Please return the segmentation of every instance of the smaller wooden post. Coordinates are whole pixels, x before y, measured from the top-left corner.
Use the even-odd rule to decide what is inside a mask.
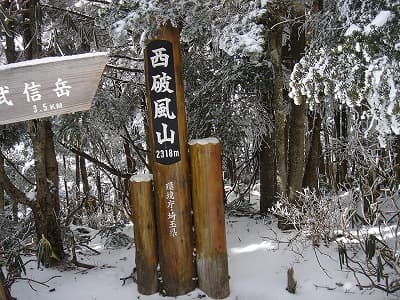
[[[221,146],[219,142],[216,138],[210,138],[206,139],[189,141],[190,164],[192,179],[192,198],[195,229],[196,255],[196,260],[199,282],[199,288],[212,298],[219,299],[225,298],[229,296],[229,282],[227,252],[226,242],[224,209],[223,194],[223,185],[221,159]]]
[[[136,262],[137,278],[138,292],[145,295],[150,295],[158,292],[158,281],[157,270],[158,258],[157,251],[156,228],[154,202],[152,184],[152,174],[145,174],[143,175],[136,175],[131,178],[131,203],[133,212],[134,232],[134,237],[136,249],[135,264]]]

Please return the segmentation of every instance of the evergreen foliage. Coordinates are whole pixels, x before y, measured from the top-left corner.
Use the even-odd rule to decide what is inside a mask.
[[[310,25],[313,32],[312,42],[305,55],[295,67],[291,77],[291,91],[290,96],[298,103],[304,95],[312,108],[320,104],[329,107],[337,107],[342,104],[350,107],[360,112],[359,119],[365,119],[369,122],[369,126],[365,133],[366,136],[373,129],[379,133],[379,139],[382,146],[386,146],[386,137],[392,133],[400,135],[399,94],[399,62],[400,54],[399,39],[400,9],[399,2],[382,0],[376,1],[340,0],[342,1],[325,1],[323,9]]]

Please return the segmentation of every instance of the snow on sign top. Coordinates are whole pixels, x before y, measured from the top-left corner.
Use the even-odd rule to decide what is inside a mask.
[[[74,55],[58,57],[48,57],[19,62],[0,66],[0,72],[11,69],[15,69],[18,68],[31,66],[42,65],[48,63],[67,61],[80,59],[84,59],[96,57],[103,57],[108,55],[107,52],[92,52],[94,53],[89,53]]]
[[[219,140],[217,138],[213,137],[208,137],[210,138],[198,139],[194,139],[190,141],[189,140],[189,145],[193,145],[198,144],[202,145],[211,144],[218,144],[219,142]]]
[[[0,125],[22,121],[75,112],[89,109],[92,104],[92,100],[96,92],[102,73],[107,61],[107,53],[102,52],[60,57],[51,57],[16,63],[0,66]]]
[[[152,181],[153,179],[153,175],[148,173],[143,174],[133,175],[130,179],[131,182],[145,182]]]

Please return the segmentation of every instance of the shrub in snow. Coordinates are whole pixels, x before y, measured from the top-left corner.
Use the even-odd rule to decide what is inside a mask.
[[[298,236],[311,241],[314,246],[319,246],[320,242],[333,243],[337,246],[340,266],[352,271],[358,283],[359,288],[368,287],[376,288],[391,293],[400,290],[400,238],[400,221],[399,192],[386,190],[382,196],[365,208],[365,198],[359,189],[354,189],[338,195],[328,195],[320,196],[315,192],[307,190],[299,194],[296,201],[291,202],[283,196],[270,211],[293,226],[300,232]]]
[[[106,239],[106,240],[104,244],[105,248],[110,249],[116,249],[126,247],[132,244],[133,243],[133,239],[129,236],[121,232],[116,232],[112,234]]]
[[[100,229],[99,233],[102,238],[111,236],[113,234],[117,232],[122,231],[122,229],[126,226],[123,224],[111,224],[113,225],[104,226]]]

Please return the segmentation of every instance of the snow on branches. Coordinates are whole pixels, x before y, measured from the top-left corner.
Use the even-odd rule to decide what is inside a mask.
[[[303,58],[295,67],[291,76],[290,89],[290,97],[298,104],[304,95],[311,108],[321,103],[329,105],[333,103],[342,104],[362,110],[370,125],[365,134],[367,135],[372,130],[376,130],[379,134],[379,139],[381,146],[386,147],[386,136],[392,133],[400,135],[400,104],[399,89],[400,53],[398,45],[399,41],[400,1],[387,1],[383,0],[370,2],[354,0],[341,0],[339,1],[326,1],[326,11],[320,13],[314,26],[314,40]]]
[[[196,1],[186,1],[182,0],[162,2],[153,0],[136,0],[126,4],[125,11],[130,11],[124,16],[119,16],[115,22],[112,29],[114,34],[120,38],[125,38],[132,33],[141,37],[139,42],[143,43],[146,37],[154,35],[156,28],[168,20],[174,25],[182,29],[181,36],[184,41],[194,41],[198,35],[208,35],[208,37],[213,43],[215,48],[219,48],[231,56],[249,57],[253,60],[258,60],[261,55],[264,51],[264,36],[263,25],[258,21],[266,11],[263,7],[262,3],[258,1],[233,1],[217,3],[208,0]]]

